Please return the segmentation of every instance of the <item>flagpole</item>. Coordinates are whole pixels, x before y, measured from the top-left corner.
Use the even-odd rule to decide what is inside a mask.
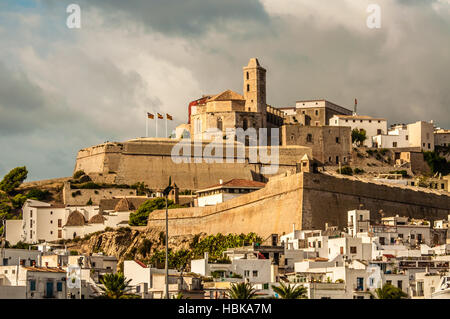
[[[148,137],[148,112],[146,115],[146,137]]]

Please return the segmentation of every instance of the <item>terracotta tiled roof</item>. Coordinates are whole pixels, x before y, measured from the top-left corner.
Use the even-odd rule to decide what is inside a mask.
[[[232,179],[232,180],[225,182],[221,184],[216,184],[208,187],[202,190],[197,191],[197,193],[208,190],[216,188],[253,188],[255,189],[264,188],[266,184],[262,182],[248,180],[242,179]]]
[[[83,214],[77,210],[74,211],[69,214],[66,224],[64,225],[67,226],[82,226],[86,224],[86,222],[85,218]]]
[[[136,259],[134,261],[139,265],[144,268],[148,268],[144,263]]]
[[[243,96],[235,92],[230,90],[227,90],[214,96],[207,100],[207,102],[212,101],[220,101],[239,100],[245,100]]]
[[[375,118],[370,116],[350,115],[334,115],[337,117],[345,119],[366,120],[381,120],[385,121],[387,119],[381,118]]]
[[[31,267],[23,267],[25,270],[35,272],[44,272],[61,273],[65,273],[67,272],[63,269],[54,267],[39,267],[33,266]]]

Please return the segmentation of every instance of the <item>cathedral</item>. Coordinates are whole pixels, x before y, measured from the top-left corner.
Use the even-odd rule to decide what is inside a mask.
[[[183,127],[189,131],[191,137],[198,138],[207,139],[209,130],[217,129],[225,134],[228,129],[234,130],[238,128],[244,129],[253,128],[257,130],[261,128],[277,128],[283,125],[283,111],[274,108],[266,104],[266,69],[261,66],[257,58],[251,58],[247,66],[243,67],[243,95],[231,90],[227,90],[216,95],[212,96],[204,96],[197,100],[193,101],[189,104],[189,119],[188,124]]]

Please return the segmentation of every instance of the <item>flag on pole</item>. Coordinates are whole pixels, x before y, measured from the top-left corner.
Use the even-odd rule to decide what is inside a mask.
[[[168,120],[173,120],[173,117],[167,113],[166,112],[166,116]]]
[[[154,119],[154,114],[147,112],[147,117],[150,119]]]
[[[159,113],[157,113],[158,119],[164,119],[163,115],[162,115]]]

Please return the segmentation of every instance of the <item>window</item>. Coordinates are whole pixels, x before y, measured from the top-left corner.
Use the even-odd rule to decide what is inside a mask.
[[[336,164],[339,164],[339,156],[336,156]]]
[[[319,111],[317,110],[315,110],[315,115],[318,116],[319,115]]]
[[[409,136],[407,135],[406,134],[405,139],[408,141],[409,140]]]
[[[369,120],[369,123],[372,123],[372,120]]]
[[[53,220],[51,220],[50,223],[51,225],[53,222]]]
[[[62,219],[58,219],[58,227],[62,227]]]
[[[390,243],[393,244],[395,243],[395,238],[393,237],[390,238]]]
[[[432,144],[428,143],[428,149],[431,149],[431,145]]]
[[[411,239],[415,239],[415,235],[413,234],[411,234],[410,237]]]
[[[263,284],[263,289],[267,290],[268,288],[269,290],[269,285],[270,284],[267,283]]]
[[[63,286],[62,282],[57,282],[57,292],[61,292],[63,287]]]
[[[246,72],[246,77],[248,81],[249,78],[249,72]]]
[[[3,266],[7,266],[8,264],[8,258],[3,258]]]
[[[33,212],[34,211],[30,210],[30,218],[34,217],[33,216]]]
[[[393,147],[397,147],[397,142],[393,142]]]
[[[340,137],[336,137],[336,143],[339,144],[340,143],[339,138]]]
[[[250,275],[250,271],[249,270],[245,270],[244,273],[244,277],[249,277]]]
[[[254,270],[252,274],[254,278],[255,277],[258,277],[258,271]]]
[[[401,289],[402,289],[402,280],[398,280],[397,285],[398,288]]]
[[[356,254],[357,252],[357,247],[353,246],[351,246],[350,249],[350,253],[352,254]]]
[[[62,238],[62,230],[58,230],[58,238]]]
[[[246,130],[247,130],[248,126],[248,122],[247,119],[244,119],[243,122],[243,129]]]
[[[223,131],[223,123],[222,118],[218,118],[217,121],[217,128],[219,131]]]
[[[380,237],[379,240],[379,241],[381,245],[385,245],[385,238],[384,237]]]
[[[340,247],[340,254],[343,255],[344,253],[344,247]]]
[[[250,86],[251,85],[247,84],[247,92],[251,91],[250,90]]]
[[[30,280],[30,291],[35,291],[36,289],[36,281],[34,280]]]
[[[307,136],[306,141],[310,143],[311,143],[313,138],[312,135],[313,134],[307,134]]]
[[[321,248],[321,241],[318,241],[318,248]]]
[[[381,135],[382,134],[382,130],[381,129],[377,129],[377,135]]]

